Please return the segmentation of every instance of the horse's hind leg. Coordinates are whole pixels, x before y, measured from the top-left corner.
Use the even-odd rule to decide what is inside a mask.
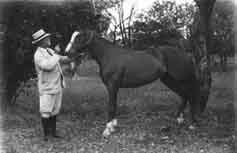
[[[118,88],[115,83],[110,82],[106,84],[106,85],[108,92],[109,97],[109,101],[107,109],[108,113],[108,121],[106,125],[106,127],[103,133],[104,138],[105,137],[108,137],[111,133],[115,131],[115,126],[117,126],[117,120],[115,119],[117,106],[117,96]]]
[[[196,99],[195,95],[190,102],[191,110],[191,126],[190,124],[189,129],[194,130],[198,123],[197,118],[198,113],[200,113],[200,107],[198,99]]]
[[[177,116],[177,120],[178,124],[182,124],[184,121],[184,111],[186,107],[187,103],[187,99],[186,98],[182,98],[182,102],[180,106],[178,107],[178,111],[176,115]]]

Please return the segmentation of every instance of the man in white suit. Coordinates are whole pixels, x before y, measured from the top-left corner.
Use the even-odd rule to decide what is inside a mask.
[[[59,138],[56,134],[56,117],[60,110],[62,102],[62,90],[65,86],[65,83],[61,67],[59,63],[62,62],[72,62],[67,56],[61,56],[55,53],[55,51],[50,48],[51,45],[50,34],[45,32],[42,28],[32,35],[33,39],[32,44],[36,45],[37,47],[36,51],[34,55],[34,63],[38,78],[38,86],[40,102],[40,112],[42,121],[42,125],[44,134],[44,141],[48,141],[50,137],[54,137]]]

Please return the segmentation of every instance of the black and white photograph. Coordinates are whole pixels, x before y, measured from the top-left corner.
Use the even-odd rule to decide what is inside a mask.
[[[237,102],[237,84],[235,78],[237,71],[237,18],[237,0],[232,0],[0,0],[0,153],[236,153],[237,145]]]

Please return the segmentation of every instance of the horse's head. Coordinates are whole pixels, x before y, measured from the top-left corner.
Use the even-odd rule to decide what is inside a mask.
[[[86,48],[91,44],[94,38],[95,34],[95,32],[93,31],[87,30],[85,31],[75,31],[72,35],[70,41],[67,46],[65,50],[65,52],[72,56],[76,54],[78,55],[82,53],[85,53],[86,52]]]
[[[91,43],[94,36],[94,35],[91,30],[91,32],[85,31],[86,32],[80,31],[74,31],[71,37],[70,41],[67,46],[65,50],[65,52],[68,56],[72,58],[74,60],[66,67],[68,68],[65,68],[67,72],[66,73],[70,75],[72,77],[76,74],[77,66],[81,63],[81,59],[86,56],[84,56],[86,52],[85,48]]]

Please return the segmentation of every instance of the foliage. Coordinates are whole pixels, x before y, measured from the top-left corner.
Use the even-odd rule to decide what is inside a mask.
[[[94,4],[95,10],[102,11],[100,10],[106,11],[106,9],[108,9],[113,8],[120,3],[120,0],[94,0]]]
[[[154,20],[162,26],[161,28],[164,29],[164,28],[171,29],[177,29],[184,26],[188,26],[192,24],[193,20],[194,10],[195,12],[195,6],[191,4],[188,3],[182,4],[179,5],[174,2],[170,1],[160,2],[161,1],[156,1],[153,5],[153,7],[148,12],[148,16],[150,16],[150,18]]]
[[[234,3],[231,1],[217,1],[214,8],[212,16],[212,20],[211,24],[212,28],[212,36],[211,53],[223,54],[232,55],[234,54],[234,19],[233,21],[234,15]]]
[[[193,17],[195,12],[195,6],[191,4],[188,3],[179,5],[174,2],[168,1],[155,1],[152,7],[148,12],[144,12],[139,15],[138,15],[137,19],[134,24],[133,29],[134,27],[134,38],[136,42],[135,47],[142,48],[153,45],[169,44],[172,45],[180,46],[180,44],[179,40],[189,36],[189,29],[188,29],[191,25],[193,21]],[[148,42],[142,46],[136,46],[136,44],[142,44],[139,42],[145,42],[143,41]],[[179,29],[184,29],[183,34]]]
[[[31,39],[32,33],[41,28],[52,34],[52,42],[53,46],[58,42],[64,48],[68,42],[73,31],[77,29],[84,29],[88,28],[93,29],[97,29],[97,23],[104,22],[104,20],[98,20],[95,17],[95,12],[90,2],[91,1],[66,1],[44,2],[22,1],[18,2],[12,2],[6,3],[3,12],[7,29],[4,44],[4,48],[6,57],[5,61],[5,65],[8,71],[7,76],[7,88],[9,100],[14,94],[21,81],[25,81],[35,76],[35,72],[33,62],[33,55],[35,48],[31,45],[32,37]],[[102,7],[101,9],[96,11],[102,11]]]

